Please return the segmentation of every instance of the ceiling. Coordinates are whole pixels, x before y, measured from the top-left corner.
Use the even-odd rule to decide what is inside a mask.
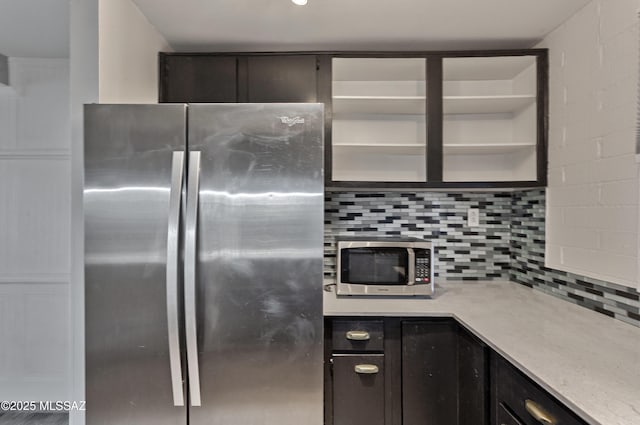
[[[591,0],[309,0],[307,7],[296,6],[287,0],[133,0],[148,19],[177,51],[234,51],[331,50],[395,50],[505,48],[525,48],[531,46]],[[69,57],[69,0],[0,0],[0,53],[10,56],[27,57]]]
[[[0,0],[0,54],[16,57],[69,57],[69,0]]]
[[[133,0],[148,19],[177,51],[271,51],[294,50],[384,50],[502,48],[529,48],[591,0],[308,0],[308,6],[297,6],[288,0]]]

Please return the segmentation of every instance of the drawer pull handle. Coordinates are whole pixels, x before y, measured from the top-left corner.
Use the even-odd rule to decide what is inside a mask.
[[[379,370],[378,366],[370,364],[359,364],[354,367],[355,372],[359,374],[375,374],[379,372]]]
[[[525,402],[525,407],[528,413],[536,420],[542,424],[547,425],[555,425],[556,421],[554,417],[550,414],[537,403],[531,400],[527,399]]]
[[[349,331],[346,333],[346,337],[348,340],[359,341],[365,341],[370,339],[370,335],[369,332],[365,331],[355,331],[351,330],[353,331]]]

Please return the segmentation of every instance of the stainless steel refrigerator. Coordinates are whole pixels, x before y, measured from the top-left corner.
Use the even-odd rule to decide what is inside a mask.
[[[86,105],[85,110],[85,276],[87,425],[205,424],[226,425],[321,425],[323,420],[322,313],[323,201],[323,107],[319,104],[164,104],[156,105]]]

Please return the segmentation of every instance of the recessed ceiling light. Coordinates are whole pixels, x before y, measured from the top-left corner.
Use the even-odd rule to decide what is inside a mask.
[[[305,5],[307,4],[307,0],[291,0],[294,4],[299,5]]]

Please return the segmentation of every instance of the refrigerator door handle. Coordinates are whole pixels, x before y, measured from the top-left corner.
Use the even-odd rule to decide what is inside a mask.
[[[170,190],[167,244],[166,285],[167,307],[167,321],[170,365],[173,399],[174,406],[184,406],[183,379],[181,362],[178,302],[179,233],[183,176],[184,172],[184,152],[174,151],[172,159],[171,184]]]
[[[190,401],[192,406],[201,406],[197,337],[196,310],[196,289],[197,235],[199,192],[200,164],[200,151],[192,151],[189,155],[189,163],[187,197],[185,243],[184,277],[185,285],[184,301],[185,305],[185,318],[189,387]]]

